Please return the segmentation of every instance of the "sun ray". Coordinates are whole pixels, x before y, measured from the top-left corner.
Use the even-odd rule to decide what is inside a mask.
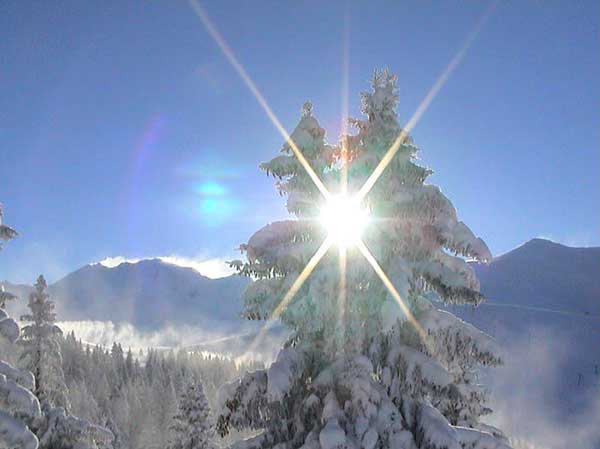
[[[283,126],[252,79],[238,60],[233,52],[216,27],[212,22],[204,9],[197,0],[189,0],[190,5],[197,16],[201,21],[209,34],[217,44],[227,59],[236,71],[258,102],[276,128],[284,138],[305,170],[325,199],[329,199],[331,195],[321,180]]]
[[[330,237],[327,237],[309,261],[303,270],[294,282],[282,300],[273,312],[269,319],[271,321],[278,319],[285,310],[290,302],[320,261],[330,248],[333,241]]]
[[[375,258],[366,246],[362,240],[356,244],[359,250],[372,267],[390,293],[391,295],[398,304],[410,323],[413,325],[420,338],[427,348],[430,349],[429,345],[427,335],[410,310],[403,300],[398,292]]]
[[[493,1],[478,21],[465,40],[463,44],[436,80],[409,120],[381,160],[359,191],[357,196],[360,201],[364,199],[391,161],[410,132],[416,125],[431,103],[445,84],[454,70],[462,61],[466,53],[473,43],[483,27],[496,8],[498,1]]]
[[[268,331],[285,310],[295,295],[330,248],[332,246],[333,240],[328,236],[320,246],[286,293],[281,301],[274,310],[246,351],[246,354],[252,354],[259,344],[264,338]]]
[[[436,80],[407,123],[354,198],[358,203],[362,202],[391,161],[410,132],[415,126],[458,65],[497,6],[498,0],[494,0],[486,10],[455,55]],[[190,5],[208,32],[276,128],[284,138],[315,185],[328,202],[333,197],[278,119],[262,94],[197,0],[189,0]],[[268,331],[285,310],[293,298],[333,244],[333,236],[329,235],[323,242],[291,286],[241,358],[253,353]],[[344,33],[342,65],[342,110],[341,187],[341,195],[346,195],[348,190],[347,153],[347,136],[349,56],[349,14],[346,10]],[[358,239],[355,245],[367,260],[415,329],[425,345],[429,349],[428,336],[413,315],[388,277],[362,240]],[[340,310],[339,321],[344,326],[347,296],[347,248],[341,244],[339,251],[340,277],[338,303]]]
[[[349,113],[349,35],[350,21],[348,7],[346,4],[344,23],[342,61],[342,71],[341,90],[342,112],[341,133],[342,137],[341,142],[341,190],[342,196],[346,194],[348,190],[347,142]]]
[[[347,303],[347,248],[344,246],[339,246],[339,272],[340,278],[339,282],[338,303],[338,324],[339,328],[342,333],[341,340],[342,344],[345,344],[345,330],[346,323],[345,319]]]

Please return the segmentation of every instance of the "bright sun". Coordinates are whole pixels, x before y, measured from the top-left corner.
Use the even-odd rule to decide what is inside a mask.
[[[360,203],[353,198],[345,195],[340,195],[331,198],[322,208],[320,214],[320,220],[328,232],[330,238],[338,245],[344,247],[355,245],[360,239],[369,219],[367,211],[360,206]]]

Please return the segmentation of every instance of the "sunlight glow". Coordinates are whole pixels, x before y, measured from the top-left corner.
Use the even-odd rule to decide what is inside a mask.
[[[414,327],[422,341],[429,351],[427,335],[403,300],[398,292],[375,258],[363,242],[359,241],[357,245],[358,248],[365,258],[370,264],[383,283],[386,287],[393,298],[397,302],[407,319]]]
[[[251,344],[246,353],[251,353],[257,346],[273,323],[279,318],[295,295],[334,242],[339,247],[340,269],[340,319],[343,323],[343,310],[346,297],[346,265],[347,250],[349,246],[356,246],[367,260],[415,329],[428,349],[428,341],[425,333],[402,299],[392,283],[362,240],[361,236],[369,220],[368,213],[360,205],[391,161],[405,140],[454,70],[460,63],[471,45],[497,6],[498,0],[494,1],[487,9],[455,55],[439,76],[408,122],[399,134],[359,191],[355,197],[347,197],[347,151],[345,135],[347,131],[347,109],[349,58],[348,49],[349,17],[346,12],[344,43],[342,93],[343,97],[342,154],[342,195],[334,196],[330,193],[308,161],[283,127],[266,100],[208,16],[198,0],[189,0],[190,5],[209,33],[287,143],[309,176],[326,200],[326,204],[321,211],[320,221],[328,231],[327,237],[294,282],[261,330]]]
[[[254,352],[260,343],[264,338],[267,332],[280,317],[287,307],[295,295],[300,289],[306,280],[330,248],[333,242],[330,238],[326,238],[318,249],[298,276],[279,304],[276,307],[246,351],[246,354],[250,354]]]
[[[308,277],[316,267],[320,261],[327,252],[333,243],[331,239],[327,238],[323,242],[294,282],[280,303],[273,312],[269,320],[275,320],[279,318],[291,300],[302,286]]]
[[[357,244],[361,237],[368,223],[369,219],[367,211],[360,206],[360,203],[350,196],[342,195],[332,197],[321,209],[320,221],[327,230],[329,238],[338,246],[346,248]]]

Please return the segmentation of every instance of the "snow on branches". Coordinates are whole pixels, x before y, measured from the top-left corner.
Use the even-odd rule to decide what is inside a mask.
[[[222,436],[233,428],[257,431],[257,436],[233,446],[241,448],[288,448],[321,449],[348,448],[481,449],[504,448],[506,441],[501,432],[480,423],[479,418],[489,412],[484,389],[478,382],[477,371],[480,366],[493,366],[502,362],[492,339],[448,313],[437,310],[429,299],[432,293],[446,303],[477,304],[483,300],[475,274],[463,258],[486,262],[491,260],[490,250],[457,216],[455,208],[438,187],[425,183],[432,171],[417,164],[418,147],[397,121],[397,77],[386,70],[374,72],[371,91],[361,95],[363,118],[349,120],[357,134],[341,136],[340,145],[329,145],[309,103],[305,104],[300,121],[290,136],[328,190],[335,195],[346,181],[348,195],[356,194],[393,147],[397,152],[360,200],[370,213],[370,223],[361,238],[388,277],[410,313],[403,310],[356,248],[346,248],[345,274],[341,274],[339,252],[329,250],[280,316],[282,322],[290,328],[291,336],[275,362],[266,369],[253,371],[223,388],[217,428]],[[288,198],[287,209],[299,219],[267,224],[239,248],[246,253],[246,261],[231,262],[240,272],[255,279],[245,292],[245,316],[251,319],[268,319],[324,238],[326,233],[315,219],[324,199],[292,151],[292,143],[285,142],[281,154],[260,167],[277,178],[277,189]]]
[[[42,403],[52,406],[59,406],[68,409],[68,402],[62,367],[62,357],[56,336],[63,334],[59,327],[54,324],[56,317],[54,310],[54,305],[46,291],[47,285],[43,276],[39,276],[34,286],[35,290],[30,294],[28,306],[31,312],[21,317],[22,320],[31,323],[22,328],[22,335],[19,342],[22,347],[21,358],[23,366],[34,374],[37,384],[34,391]]]
[[[172,430],[174,434],[173,440],[169,446],[169,449],[212,449],[216,447],[212,442],[214,434],[208,401],[204,393],[202,383],[195,380],[189,380],[180,398],[179,407],[179,412],[175,415]]]

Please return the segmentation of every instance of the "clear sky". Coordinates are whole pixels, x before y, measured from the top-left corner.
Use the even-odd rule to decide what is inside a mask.
[[[0,279],[30,283],[40,271],[53,280],[85,264],[111,256],[133,257],[167,255],[201,258],[234,256],[236,246],[267,222],[285,217],[284,201],[257,165],[279,153],[282,138],[185,1],[0,1],[0,200],[5,205],[5,220],[22,234],[0,253]],[[461,218],[499,255],[538,235],[580,247],[600,244],[600,1],[501,1],[412,133],[424,163],[436,171],[429,181],[438,184],[454,204]],[[337,141],[343,107],[344,49],[348,49],[349,114],[359,115],[359,93],[365,89],[374,68],[387,66],[398,75],[400,90],[399,120],[406,122],[491,4],[479,1],[415,2],[210,1],[202,4],[286,128],[292,131],[304,100],[313,100],[316,115],[333,143]]]

